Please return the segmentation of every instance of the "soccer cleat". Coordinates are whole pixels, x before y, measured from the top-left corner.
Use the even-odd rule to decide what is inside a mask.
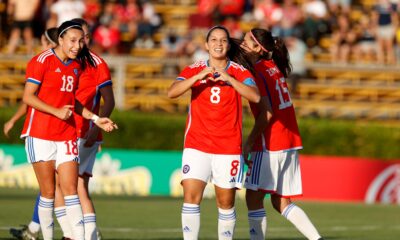
[[[320,237],[322,238],[317,239],[320,240],[324,240],[324,238]]]
[[[73,240],[70,238],[66,237],[62,237],[62,239],[60,240]]]
[[[11,228],[10,231],[9,231],[12,236],[20,240],[38,240],[39,238],[39,232],[35,233],[31,232],[28,227],[27,225],[22,225],[22,228],[20,229]]]

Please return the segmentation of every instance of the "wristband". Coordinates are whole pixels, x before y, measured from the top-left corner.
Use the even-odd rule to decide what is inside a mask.
[[[96,122],[99,118],[99,116],[98,116],[94,114],[93,114],[91,118],[91,119],[95,124]]]

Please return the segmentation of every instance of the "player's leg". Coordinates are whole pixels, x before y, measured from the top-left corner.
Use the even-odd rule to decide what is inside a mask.
[[[311,240],[317,240],[322,239],[320,235],[313,224],[310,220],[305,212],[288,198],[283,198],[275,194],[271,196],[271,201],[275,209],[279,212],[288,220],[306,237]]]
[[[275,194],[271,195],[271,200],[273,207],[287,219],[306,237],[311,240],[321,239],[320,235],[304,211],[291,201],[290,197],[297,196],[302,194],[300,166],[299,165],[298,155],[297,151],[288,151],[290,152],[279,153],[277,158],[281,164],[281,170],[277,181],[277,190]]]
[[[49,239],[53,239],[53,230],[54,224],[53,213],[54,207],[55,189],[55,177],[54,160],[50,161],[33,163],[34,170],[40,187],[41,194],[39,202],[38,213],[43,237],[45,240]]]
[[[79,176],[78,183],[78,192],[79,198],[81,202],[83,212],[84,220],[85,236],[85,240],[96,240],[97,238],[97,234],[96,217],[95,210],[88,191],[88,186],[90,177],[86,175],[82,176]]]
[[[38,212],[42,234],[44,239],[53,239],[53,215],[55,192],[55,164],[56,152],[56,148],[53,142],[30,137],[25,138],[25,148],[28,161],[32,164],[39,186],[41,194],[39,201]]]
[[[76,141],[70,141],[66,142],[57,142],[57,164],[56,164],[60,187],[63,194],[66,208],[67,217],[73,233],[73,240],[84,240],[84,226],[82,208],[79,199],[77,191],[78,177],[78,166],[79,162],[78,153],[78,149]]]
[[[248,209],[248,213],[249,231],[251,240],[264,240],[266,235],[267,221],[266,212],[264,208],[264,198],[267,193],[260,191],[255,191],[247,188],[246,193],[246,204]]]
[[[264,198],[267,192],[274,192],[276,188],[275,177],[278,171],[279,167],[270,160],[270,155],[265,152],[253,152],[251,155],[252,157],[249,164],[244,185],[246,189],[246,203],[248,210],[249,233],[251,240],[258,240],[265,239],[267,227],[267,215],[264,206]]]
[[[217,205],[218,209],[218,239],[223,240],[229,240],[233,239],[234,232],[236,221],[236,213],[234,205],[235,201],[235,197],[236,189],[234,188],[231,189],[221,188],[215,185],[215,189]]]
[[[99,239],[97,235],[98,231],[96,223],[96,218],[95,209],[89,193],[89,182],[92,172],[99,146],[99,143],[95,143],[92,147],[84,147],[85,139],[79,139],[78,141],[80,162],[79,167],[78,189],[78,193],[82,208],[84,219],[85,236],[85,240],[94,240]]]
[[[218,218],[218,239],[228,240],[233,239],[236,220],[236,213],[234,205],[235,203],[235,197],[236,189],[242,187],[243,171],[243,162],[240,155],[213,155],[212,162],[212,182],[215,187],[216,199],[219,213]]]
[[[11,228],[10,230],[10,234],[16,238],[19,239],[29,238],[30,239],[37,239],[40,231],[40,222],[39,218],[38,209],[40,198],[40,191],[35,202],[34,209],[31,222],[27,225],[23,225],[21,229]]]
[[[183,238],[186,240],[198,239],[200,227],[200,205],[203,195],[204,190],[210,177],[211,171],[211,160],[208,154],[192,149],[186,149],[183,151],[182,162],[182,182],[184,198],[181,215],[182,223]]]
[[[70,225],[69,220],[67,216],[66,208],[64,200],[64,196],[61,190],[59,183],[60,182],[58,174],[56,174],[56,183],[55,202],[55,206],[54,210],[56,218],[59,224],[63,234],[63,237],[72,239],[73,238],[73,234],[72,229]]]

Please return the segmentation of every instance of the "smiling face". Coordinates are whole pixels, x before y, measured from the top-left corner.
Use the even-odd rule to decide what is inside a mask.
[[[210,58],[219,59],[225,59],[227,56],[227,52],[229,49],[229,40],[227,35],[225,31],[217,28],[217,29],[212,30],[206,43],[205,42],[205,46],[209,53],[210,57]]]
[[[244,37],[243,42],[241,44],[241,48],[245,50],[250,53],[254,53],[259,54],[261,53],[261,47],[255,42],[250,33],[251,32],[247,32]]]
[[[85,43],[84,37],[84,33],[82,30],[71,28],[66,31],[64,35],[59,38],[59,44],[62,50],[62,52],[65,56],[66,57],[70,59],[74,59],[76,58],[83,47]]]

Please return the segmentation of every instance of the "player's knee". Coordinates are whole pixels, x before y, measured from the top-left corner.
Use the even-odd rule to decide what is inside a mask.
[[[55,191],[54,187],[53,189],[51,188],[47,188],[49,189],[40,189],[41,193],[41,196],[48,199],[54,199],[55,197]]]

